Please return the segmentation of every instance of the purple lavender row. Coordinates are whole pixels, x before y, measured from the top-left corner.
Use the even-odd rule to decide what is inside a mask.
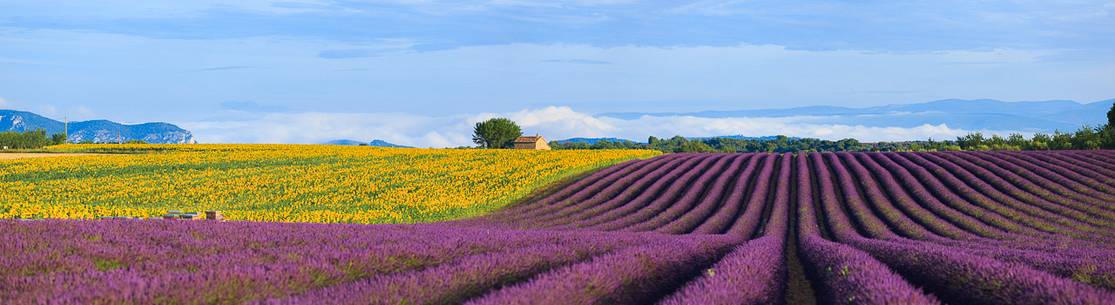
[[[739,241],[735,238],[711,235],[689,235],[662,242],[656,242],[596,258],[588,262],[562,268],[535,278],[528,282],[498,290],[465,304],[645,304],[655,301],[665,293],[673,290],[714,262]]]
[[[1005,169],[999,164],[962,153],[955,154],[939,154],[940,156],[956,160],[965,160],[983,169],[994,173],[996,179],[1004,180],[1026,191],[1033,195],[1075,211],[1085,213],[1089,219],[1094,219],[1098,225],[1110,227],[1113,226],[1112,221],[1113,217],[1111,212],[1098,209],[1098,207],[1090,205],[1086,202],[1082,202],[1074,196],[1063,196],[1063,194],[1057,194],[1049,189],[1050,187],[1057,189],[1053,182],[1043,181],[1044,186],[1038,184],[1030,180],[1023,176],[1009,170]]]
[[[862,224],[881,223],[881,220],[872,213],[865,206],[853,204],[849,206],[856,221]],[[838,217],[837,213],[841,213],[842,210],[834,207],[825,215],[837,215],[833,217]],[[854,188],[853,191],[845,191],[845,199],[855,201],[856,197],[849,197],[849,195],[854,195]],[[847,176],[845,175],[841,175],[842,168],[837,166],[832,168],[838,176]],[[942,243],[948,243],[952,240],[940,238],[934,238],[935,242]],[[833,186],[824,183],[822,179],[822,185],[825,190]],[[851,180],[844,178],[845,186],[848,184],[853,184]],[[826,194],[835,194],[835,189],[827,192]],[[821,171],[820,175],[827,177],[826,173]],[[885,237],[890,239],[895,239],[892,237]],[[836,196],[834,195],[822,195],[825,196]],[[882,214],[885,216],[889,214]],[[850,222],[846,224],[852,224]]]
[[[856,153],[840,154],[844,162],[858,178],[867,196],[877,209],[884,211],[883,215],[890,217],[895,214],[907,216],[897,220],[913,224],[922,235],[932,239],[944,239],[977,240],[981,237],[940,218],[933,212],[923,207],[900,186],[887,170],[867,159],[867,165],[872,166],[871,171],[855,157],[864,157]],[[877,180],[873,174],[880,176]]]
[[[755,184],[750,192],[746,207],[743,212],[727,230],[727,234],[739,236],[752,236],[762,222],[763,212],[767,205],[768,194],[771,192],[774,166],[765,166],[755,179]],[[776,155],[771,155],[768,162],[773,165],[778,159]]]
[[[904,188],[910,193],[902,192],[903,200],[915,199],[929,209],[933,215],[938,215],[942,218],[955,224],[962,229],[984,238],[1002,239],[1017,236],[994,225],[984,222],[969,213],[975,212],[980,216],[986,216],[990,213],[985,210],[967,204],[946,189],[934,178],[919,180],[908,170],[892,160],[888,154],[860,154],[864,164],[874,172],[885,173],[883,181],[887,188],[893,190]],[[1005,226],[1017,230],[1018,226],[1003,218],[996,218],[998,222],[1006,224]],[[936,183],[928,188],[924,183]],[[1033,230],[1026,233],[1038,235]],[[940,195],[944,200],[938,199]]]
[[[712,168],[691,184],[688,190],[676,201],[664,203],[660,206],[651,206],[625,218],[613,226],[621,227],[620,231],[637,232],[654,230],[682,217],[687,212],[704,201],[719,201],[719,197],[723,195],[723,186],[728,185],[730,180],[737,174],[740,168],[740,163],[749,156],[740,154],[723,156]]]
[[[995,259],[1004,262],[1023,264],[1038,270],[1086,284],[1109,289],[1115,289],[1115,254],[1110,250],[1081,248],[1034,250],[1026,250],[1014,249],[1003,246],[999,247],[974,245],[964,245],[952,248],[966,253]]]
[[[703,234],[714,234],[721,233],[723,228],[728,224],[722,224],[734,218],[741,202],[747,184],[764,155],[755,154],[746,159],[747,164],[731,181],[725,180],[717,183],[706,198],[696,207],[691,211],[660,228],[656,229],[657,232],[676,234],[694,233]],[[740,164],[733,164],[737,169]]]
[[[990,161],[1033,180],[1059,193],[1069,194],[1086,202],[1092,202],[1115,201],[1115,196],[1104,192],[1106,186],[1079,173],[1074,172],[1055,164],[1051,164],[1044,161],[1031,158],[1021,157],[1005,154],[978,153],[974,155]],[[1053,184],[1046,185],[1041,182],[1053,182]],[[1081,182],[1089,184],[1084,186]]]
[[[1073,248],[1067,249],[1048,247],[1035,247],[1036,241],[1028,238],[1009,242],[986,241],[978,242],[956,241],[935,241],[938,243],[955,247],[968,253],[994,258],[1005,261],[1025,264],[1037,269],[1097,286],[1110,288],[1115,277],[1115,258],[1115,252],[1105,249],[1087,248],[1078,243],[1072,243]]]
[[[966,198],[979,206],[994,210],[999,213],[1029,227],[1045,232],[1079,238],[1095,238],[1106,230],[1072,217],[1077,216],[1087,217],[1081,213],[1040,200],[1026,201],[1007,194],[978,177],[967,169],[949,161],[932,155],[912,153],[896,154],[930,170]],[[1005,192],[1019,191],[1009,185]],[[990,174],[985,171],[980,174]]]
[[[1105,164],[1098,164],[1084,157],[1078,156],[1070,152],[1058,152],[1054,153],[1029,153],[1030,156],[1047,158],[1051,160],[1056,160],[1064,163],[1065,164],[1070,164],[1080,169],[1083,169],[1094,173],[1098,176],[1091,176],[1099,180],[1111,180],[1111,177],[1115,177],[1115,169],[1110,169],[1104,166]],[[1110,186],[1115,186],[1115,181],[1106,181]]]
[[[636,211],[640,208],[657,200],[668,200],[677,196],[677,189],[683,187],[686,182],[694,178],[696,174],[707,170],[716,159],[705,156],[693,158],[684,165],[664,175],[657,177],[647,177],[655,182],[645,189],[635,189],[627,190],[631,193],[636,194],[632,200],[630,196],[625,196],[584,210],[577,214],[567,218],[562,224],[554,227],[559,229],[578,228],[589,228],[611,220],[617,219],[623,216]]]
[[[504,249],[557,243],[589,233],[468,229],[437,225],[383,226],[260,223],[214,223],[147,221],[75,221],[47,220],[31,222],[0,221],[0,254],[0,266],[0,303],[160,303],[199,299],[209,303],[238,303],[255,299],[284,296],[312,288],[341,284],[370,277],[427,268],[453,262],[461,258]]]
[[[542,244],[471,256],[457,262],[405,273],[380,276],[363,281],[323,288],[287,299],[267,301],[273,304],[457,304],[481,295],[492,289],[521,282],[537,274],[631,246],[654,241],[661,242],[672,237],[607,233],[597,233],[592,235],[575,236],[556,244]]]
[[[312,267],[323,261],[336,262],[336,266],[320,270],[334,276],[353,277],[376,273],[391,272],[435,264],[463,254],[450,246],[464,242],[462,235],[446,235],[434,240],[440,243],[411,248],[379,247],[383,243],[408,242],[415,239],[409,234],[397,232],[397,227],[384,227],[385,233],[351,240],[351,245],[361,245],[365,247],[339,246],[335,239],[326,239],[316,244],[338,250],[327,251],[311,246],[301,250],[295,246],[307,240],[326,237],[320,226],[306,225],[299,227],[304,235],[299,236],[274,231],[280,227],[248,224],[234,230],[230,224],[207,226],[184,223],[140,221],[96,222],[51,221],[25,223],[2,222],[6,232],[21,232],[3,236],[2,253],[13,253],[0,258],[7,271],[0,275],[5,287],[14,288],[3,292],[22,292],[17,296],[31,298],[57,295],[72,286],[88,287],[103,283],[101,276],[156,283],[194,279],[195,272],[186,272],[197,266],[207,266],[206,270],[196,269],[218,283],[227,278],[243,278],[242,274],[228,271],[266,269],[287,270],[285,263],[303,263]],[[247,277],[244,282],[258,285],[257,290],[266,291],[274,284],[272,279]],[[350,235],[352,227],[337,226],[333,231],[339,235]],[[379,252],[382,256],[366,257],[368,251]],[[485,251],[493,248],[473,247],[472,251]]]
[[[970,241],[947,241],[937,240],[938,243],[958,244],[963,245],[971,244],[980,245],[991,243],[1001,245],[1009,245],[1016,244],[1027,245],[1037,241],[1030,237],[1024,236],[1011,236],[1018,241],[1013,242],[1003,243],[997,241],[965,239]],[[893,177],[888,177],[884,174],[883,183],[891,185],[886,192],[900,201],[904,200],[913,200],[907,197],[903,191],[897,187],[897,183],[892,181]],[[922,222],[927,223],[931,226],[942,223],[947,223],[946,219],[951,220],[956,219],[947,217],[942,218],[937,215],[941,213],[932,213],[926,212],[924,216],[920,219]],[[865,162],[869,165],[873,165],[871,169],[885,174],[886,169],[872,162]],[[933,199],[932,195],[927,193],[923,193],[922,200],[929,200]],[[848,163],[854,167],[858,164],[854,161]],[[860,169],[856,169],[856,173],[861,173],[865,170]],[[919,209],[919,206],[913,206],[907,209]],[[955,227],[950,230],[963,230]],[[869,161],[869,157],[860,155]],[[1076,244],[1073,246],[1079,246],[1082,244]],[[896,165],[892,167],[898,168]],[[973,219],[970,221],[977,221]]]
[[[782,302],[787,277],[784,252],[788,233],[791,186],[792,155],[782,155],[775,199],[770,218],[762,237],[738,246],[724,258],[704,273],[701,277],[689,283],[681,290],[665,300],[662,304],[773,304]]]
[[[872,238],[895,239],[905,236],[921,239],[928,238],[931,234],[907,218],[905,223],[893,224],[896,229],[892,230],[888,223],[884,223],[882,219],[874,216],[874,212],[864,199],[856,185],[855,181],[833,152],[811,152],[808,157],[814,160],[814,166],[817,170],[817,175],[821,182],[822,189],[833,189],[823,194],[833,196],[822,198],[823,203],[842,203],[846,204],[862,229]],[[834,205],[825,209],[825,216],[844,213],[840,206]],[[836,188],[840,189],[841,197],[837,197]],[[898,218],[902,216],[895,214],[893,218]],[[896,213],[891,209],[890,213]],[[827,159],[827,166],[824,160]],[[847,224],[852,225],[851,221]]]
[[[513,206],[505,209],[499,213],[491,215],[506,221],[512,221],[531,216],[535,213],[542,212],[550,208],[566,203],[579,201],[585,198],[577,198],[577,194],[587,194],[591,192],[597,192],[591,187],[606,185],[628,174],[629,169],[643,167],[643,164],[666,159],[666,155],[650,160],[631,160],[599,170],[586,177],[579,179],[555,192],[531,203]],[[479,217],[483,219],[490,217]]]
[[[1062,153],[1071,155],[1076,158],[1094,165],[1104,168],[1109,171],[1115,171],[1115,159],[1109,155],[1105,156],[1104,153],[1109,151],[1090,151],[1086,152],[1076,151],[1065,151],[1060,153]]]
[[[933,241],[938,243],[954,245],[983,244],[987,244],[989,243],[994,244],[1007,245],[1010,243],[1001,243],[997,241],[988,240],[968,241],[940,239],[934,239]],[[940,218],[935,214],[929,213],[923,221],[931,223],[936,222],[944,222],[945,220]],[[1037,240],[1024,236],[1014,236],[1014,239],[1028,243],[1034,242]],[[893,188],[888,191],[896,198],[902,198],[902,192],[897,189]],[[885,169],[880,166],[873,168],[881,171]],[[866,215],[870,217],[871,213],[859,213],[858,215]],[[855,166],[857,163],[853,161],[847,163],[850,165]],[[857,173],[862,173],[865,171],[861,169]],[[1078,247],[1080,244],[1076,244]],[[852,208],[857,208],[853,206]]]
[[[583,179],[561,191],[579,189],[576,193],[572,193],[558,201],[547,201],[533,202],[521,205],[525,211],[508,210],[498,214],[506,218],[511,222],[535,219],[583,202],[590,202],[594,199],[598,199],[600,194],[608,194],[607,189],[621,187],[630,183],[636,178],[678,159],[689,157],[681,154],[675,155],[660,156],[649,160],[633,161],[630,166],[625,167],[608,176],[604,179],[596,180]],[[562,198],[552,196],[548,198]]]
[[[661,167],[667,167],[672,164],[676,164],[678,159],[685,159],[684,155],[672,158],[660,157],[649,160],[641,161],[635,166],[626,168],[621,172],[617,173],[619,179],[612,181],[598,181],[575,193],[569,198],[558,203],[546,205],[530,202],[519,205],[526,211],[520,213],[515,211],[498,211],[496,216],[488,217],[495,223],[503,223],[515,227],[532,226],[545,218],[560,215],[581,205],[600,200],[608,200],[603,195],[614,194],[610,190],[618,189],[636,181],[638,177]]]
[[[1110,187],[1107,183],[1115,183],[1115,179],[1108,177],[1098,180],[1092,178],[1081,172],[1069,169],[1060,165],[1024,155],[1018,156],[1007,154],[997,156],[987,156],[991,158],[996,158],[1010,162],[1052,181],[1056,181],[1062,189],[1066,189],[1078,196],[1089,198],[1086,202],[1099,207],[1103,210],[1110,212],[1115,211],[1115,188]]]
[[[731,190],[720,209],[693,230],[693,233],[702,234],[719,234],[729,230],[731,226],[742,218],[757,217],[752,215],[760,214],[753,209],[746,209],[756,196],[755,192],[748,192],[749,185],[755,181],[769,176],[775,164],[775,156],[768,154],[759,154],[754,157],[754,162],[744,171]],[[740,217],[740,209],[744,209],[743,215]],[[756,166],[761,166],[756,174]]]
[[[1088,226],[1072,218],[1053,212],[1053,208],[1044,207],[1025,202],[1001,191],[983,180],[969,170],[949,161],[928,154],[924,155],[915,153],[898,153],[894,158],[909,169],[921,168],[929,171],[948,186],[936,189],[954,191],[964,199],[980,207],[988,209],[1026,226],[1049,233],[1067,233],[1075,229],[1079,226]]]
[[[840,201],[822,201],[828,212],[826,216],[839,240],[868,252],[891,267],[896,269],[907,278],[930,290],[947,301],[962,303],[1063,304],[1101,304],[1101,301],[1115,296],[1108,292],[1031,268],[1022,264],[1012,264],[989,258],[971,255],[953,248],[922,241],[912,241],[901,238],[891,238],[887,240],[875,240],[862,237],[854,230],[854,226],[839,207]],[[836,189],[822,182],[821,192],[833,193]],[[871,215],[853,211],[861,222]],[[852,209],[863,209],[853,205]]]
[[[1097,192],[1094,188],[1081,186],[1074,181],[1062,175],[1054,173],[1028,162],[1024,162],[1020,164],[1013,162],[1012,157],[1006,155],[1000,156],[996,155],[969,153],[963,153],[962,155],[996,165],[1000,168],[1011,172],[1024,179],[1031,181],[1033,185],[1043,187],[1033,192],[1048,194],[1052,196],[1068,197],[1070,202],[1084,210],[1099,215],[1112,215],[1112,210],[1105,205],[1097,203],[1115,199],[1110,195]]]
[[[689,283],[679,291],[660,303],[665,305],[730,304],[776,304],[782,302],[786,278],[786,269],[783,254],[785,242],[784,237],[767,236],[759,238],[738,246],[715,265],[705,270],[699,278]]]
[[[990,196],[995,200],[984,204],[1005,204],[1021,211],[1032,217],[1036,217],[1074,230],[1078,230],[1090,235],[1095,234],[1103,235],[1107,230],[1101,227],[1102,223],[1083,213],[1037,197],[1024,191],[1005,181],[986,169],[977,166],[962,159],[947,159],[939,156],[948,156],[945,154],[912,153],[906,155],[917,161],[921,161],[944,167],[951,173],[960,176],[963,182],[979,189],[980,193]],[[1058,230],[1051,225],[1038,226],[1044,230],[1061,233],[1066,233],[1079,237],[1084,236]]]
[[[936,297],[928,294],[915,287],[878,260],[865,252],[846,245],[832,242],[815,235],[801,237],[799,241],[803,259],[813,270],[813,277],[818,281],[818,299],[826,301],[826,304],[940,304]]]
[[[813,184],[817,180],[822,183],[829,179],[823,167],[811,171],[809,160],[804,154],[796,158],[798,192],[797,199],[799,246],[802,259],[817,282],[818,297],[830,304],[940,304],[935,298],[924,293],[911,285],[880,262],[862,251],[824,239],[814,205],[814,200],[836,200],[836,196],[830,193],[821,192],[820,197],[814,197]],[[818,179],[813,179],[815,173]]]
[[[770,216],[765,225],[762,232],[763,236],[776,237],[784,239],[790,229],[792,213],[793,187],[792,182],[794,181],[793,170],[795,163],[793,153],[786,153],[779,156],[780,168],[773,194],[774,198]],[[750,231],[744,235],[751,236]]]
[[[595,224],[588,228],[608,231],[625,229],[636,224],[648,221],[669,208],[675,206],[685,206],[697,201],[713,179],[723,172],[726,167],[728,159],[727,155],[718,154],[705,157],[706,165],[697,170],[693,170],[685,174],[648,204],[635,204],[629,203],[598,218]]]
[[[928,198],[939,197],[941,202],[992,227],[981,231],[977,225],[969,225],[985,234],[1000,237],[1003,231],[1028,236],[1039,236],[1050,234],[1037,229],[1039,221],[1022,214],[1017,210],[995,203],[992,199],[976,191],[962,182],[942,168],[933,164],[924,167],[918,165],[900,153],[871,155],[886,166],[899,172],[899,177],[903,184],[920,187],[924,190],[914,192],[916,196],[924,196]]]
[[[975,304],[1105,304],[1115,299],[1115,295],[1111,292],[1033,269],[1028,266],[965,253],[954,249],[926,242],[892,242],[857,238],[846,242],[866,251],[909,278],[913,279],[948,302]]]
[[[1074,180],[1074,189],[1086,192],[1092,190],[1102,191],[1105,195],[1110,196],[1115,195],[1115,179],[1111,176],[1097,173],[1091,169],[1075,165],[1054,157],[1048,156],[1041,154],[1005,154],[1001,156],[1013,158],[1039,167],[1041,171],[1054,171],[1048,174],[1058,173]]]
[[[987,241],[983,243],[991,243],[995,247],[981,247],[979,243],[964,241],[953,241],[940,239],[932,241],[940,244],[944,244],[958,251],[1003,259],[1007,261],[1022,263],[1038,269],[1062,276],[1071,276],[1075,278],[1086,279],[1088,283],[1104,287],[1109,285],[1107,278],[1115,276],[1115,274],[1110,273],[1115,267],[1115,260],[1107,258],[1115,253],[1111,251],[1090,249],[1078,252],[1076,258],[1067,258],[1058,254],[1036,251],[1017,250],[1006,248],[1009,244],[991,241]],[[871,213],[852,213],[856,215],[866,215],[866,217],[873,217]],[[833,217],[838,221],[844,218]],[[842,181],[847,185],[851,181]],[[855,205],[851,209],[858,209]],[[978,249],[972,251],[973,247]]]
[[[535,223],[535,227],[548,227],[565,228],[572,227],[570,223],[604,213],[624,203],[653,196],[653,192],[668,184],[687,171],[694,168],[701,160],[698,156],[685,159],[673,161],[670,165],[659,168],[643,176],[629,177],[637,180],[634,184],[625,187],[609,188],[601,193],[606,200],[600,201],[592,200],[581,203],[570,209],[564,211],[560,211],[549,217],[540,219]]]

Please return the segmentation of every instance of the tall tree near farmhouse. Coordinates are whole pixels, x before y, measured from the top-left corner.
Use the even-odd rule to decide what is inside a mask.
[[[514,122],[505,118],[493,118],[485,121],[476,123],[474,130],[473,142],[485,148],[510,148],[514,140],[522,135],[520,127]]]
[[[1108,123],[1103,129],[1103,147],[1109,149],[1115,149],[1115,103],[1113,103],[1112,107],[1107,113]]]
[[[1108,121],[1108,126],[1115,126],[1115,103],[1113,103],[1112,108],[1108,111],[1107,115]]]

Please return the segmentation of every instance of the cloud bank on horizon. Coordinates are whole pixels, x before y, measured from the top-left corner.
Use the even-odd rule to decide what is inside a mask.
[[[7,107],[74,119],[109,118],[131,122],[159,121],[184,122],[213,132],[213,139],[233,139],[216,122],[233,126],[267,118],[309,121],[344,118],[398,135],[401,143],[421,146],[462,143],[460,135],[448,127],[485,112],[541,111],[554,104],[584,113],[585,132],[616,131],[615,135],[640,139],[646,134],[712,133],[720,130],[652,130],[647,120],[622,120],[586,114],[610,112],[677,112],[794,107],[812,105],[869,106],[953,98],[1015,100],[1068,100],[1093,101],[1110,98],[1115,80],[1115,0],[1048,1],[966,0],[838,2],[828,1],[720,0],[674,1],[600,0],[539,1],[535,0],[245,0],[241,1],[11,0],[0,3],[0,95]],[[773,122],[735,119],[713,120],[697,119],[712,126],[787,125],[759,131],[799,130],[790,124],[816,124],[801,137],[828,130],[856,134],[855,125],[783,118]],[[269,137],[251,141],[312,141],[297,130],[274,129]],[[930,121],[919,136],[943,126]],[[336,126],[328,129],[343,132],[356,127]],[[399,131],[429,127],[430,132]],[[406,118],[382,124],[379,119]]]
[[[339,139],[349,139],[366,142],[375,139],[408,146],[421,147],[447,147],[472,146],[471,133],[474,123],[495,117],[507,117],[517,122],[526,134],[541,134],[552,140],[580,137],[615,137],[644,142],[649,136],[666,137],[677,135],[692,137],[738,135],[758,136],[785,135],[835,140],[853,138],[867,142],[937,139],[950,139],[973,132],[1006,135],[1013,132],[1030,133],[1025,131],[999,130],[969,130],[949,127],[945,124],[926,124],[908,127],[887,127],[828,123],[826,117],[813,116],[712,118],[683,115],[654,116],[646,115],[635,118],[619,118],[578,112],[569,107],[550,106],[505,113],[488,113],[442,116],[425,116],[400,113],[268,113],[249,120],[237,121],[206,121],[182,123],[182,127],[192,131],[199,142],[206,143],[297,143],[316,144]]]

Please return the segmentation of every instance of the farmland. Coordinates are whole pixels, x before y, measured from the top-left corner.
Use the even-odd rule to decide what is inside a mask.
[[[1115,294],[1115,152],[1105,151],[1031,152],[732,154],[674,154],[621,163],[598,171],[528,200],[478,217],[419,225],[369,225],[123,220],[99,221],[52,220],[0,222],[0,253],[15,253],[0,258],[0,299],[15,303],[230,303],[259,302],[275,304],[775,304],[779,303],[874,304],[1110,304]]]
[[[549,152],[524,151],[393,149],[314,145],[62,145],[50,147],[49,151],[74,155],[0,161],[0,218],[72,218],[89,219],[100,216],[152,217],[174,210],[193,211],[220,210],[230,220],[342,223],[406,223],[436,221],[475,215],[498,208],[525,196],[538,187],[591,170],[627,160],[655,156],[654,152],[629,150]],[[83,155],[79,153],[97,153],[101,155]]]

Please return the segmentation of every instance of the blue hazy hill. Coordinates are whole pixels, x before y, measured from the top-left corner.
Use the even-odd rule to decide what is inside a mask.
[[[69,141],[74,142],[83,142],[108,143],[140,140],[148,143],[165,144],[174,144],[193,143],[194,141],[192,133],[173,124],[157,122],[128,125],[105,120],[92,120],[88,121],[69,122]],[[22,132],[43,129],[49,134],[56,134],[63,133],[66,128],[65,123],[41,116],[30,112],[10,110],[0,110],[0,131],[9,131]]]
[[[409,146],[399,145],[387,142],[382,140],[376,139],[375,139],[368,143],[369,146],[380,147],[406,148],[413,148]]]
[[[364,142],[355,140],[347,139],[340,139],[328,141],[322,144],[333,145],[345,145],[352,146],[363,145],[375,147],[381,147],[404,148],[412,148],[408,146],[399,145],[387,142],[382,140],[376,139],[369,142]]]

